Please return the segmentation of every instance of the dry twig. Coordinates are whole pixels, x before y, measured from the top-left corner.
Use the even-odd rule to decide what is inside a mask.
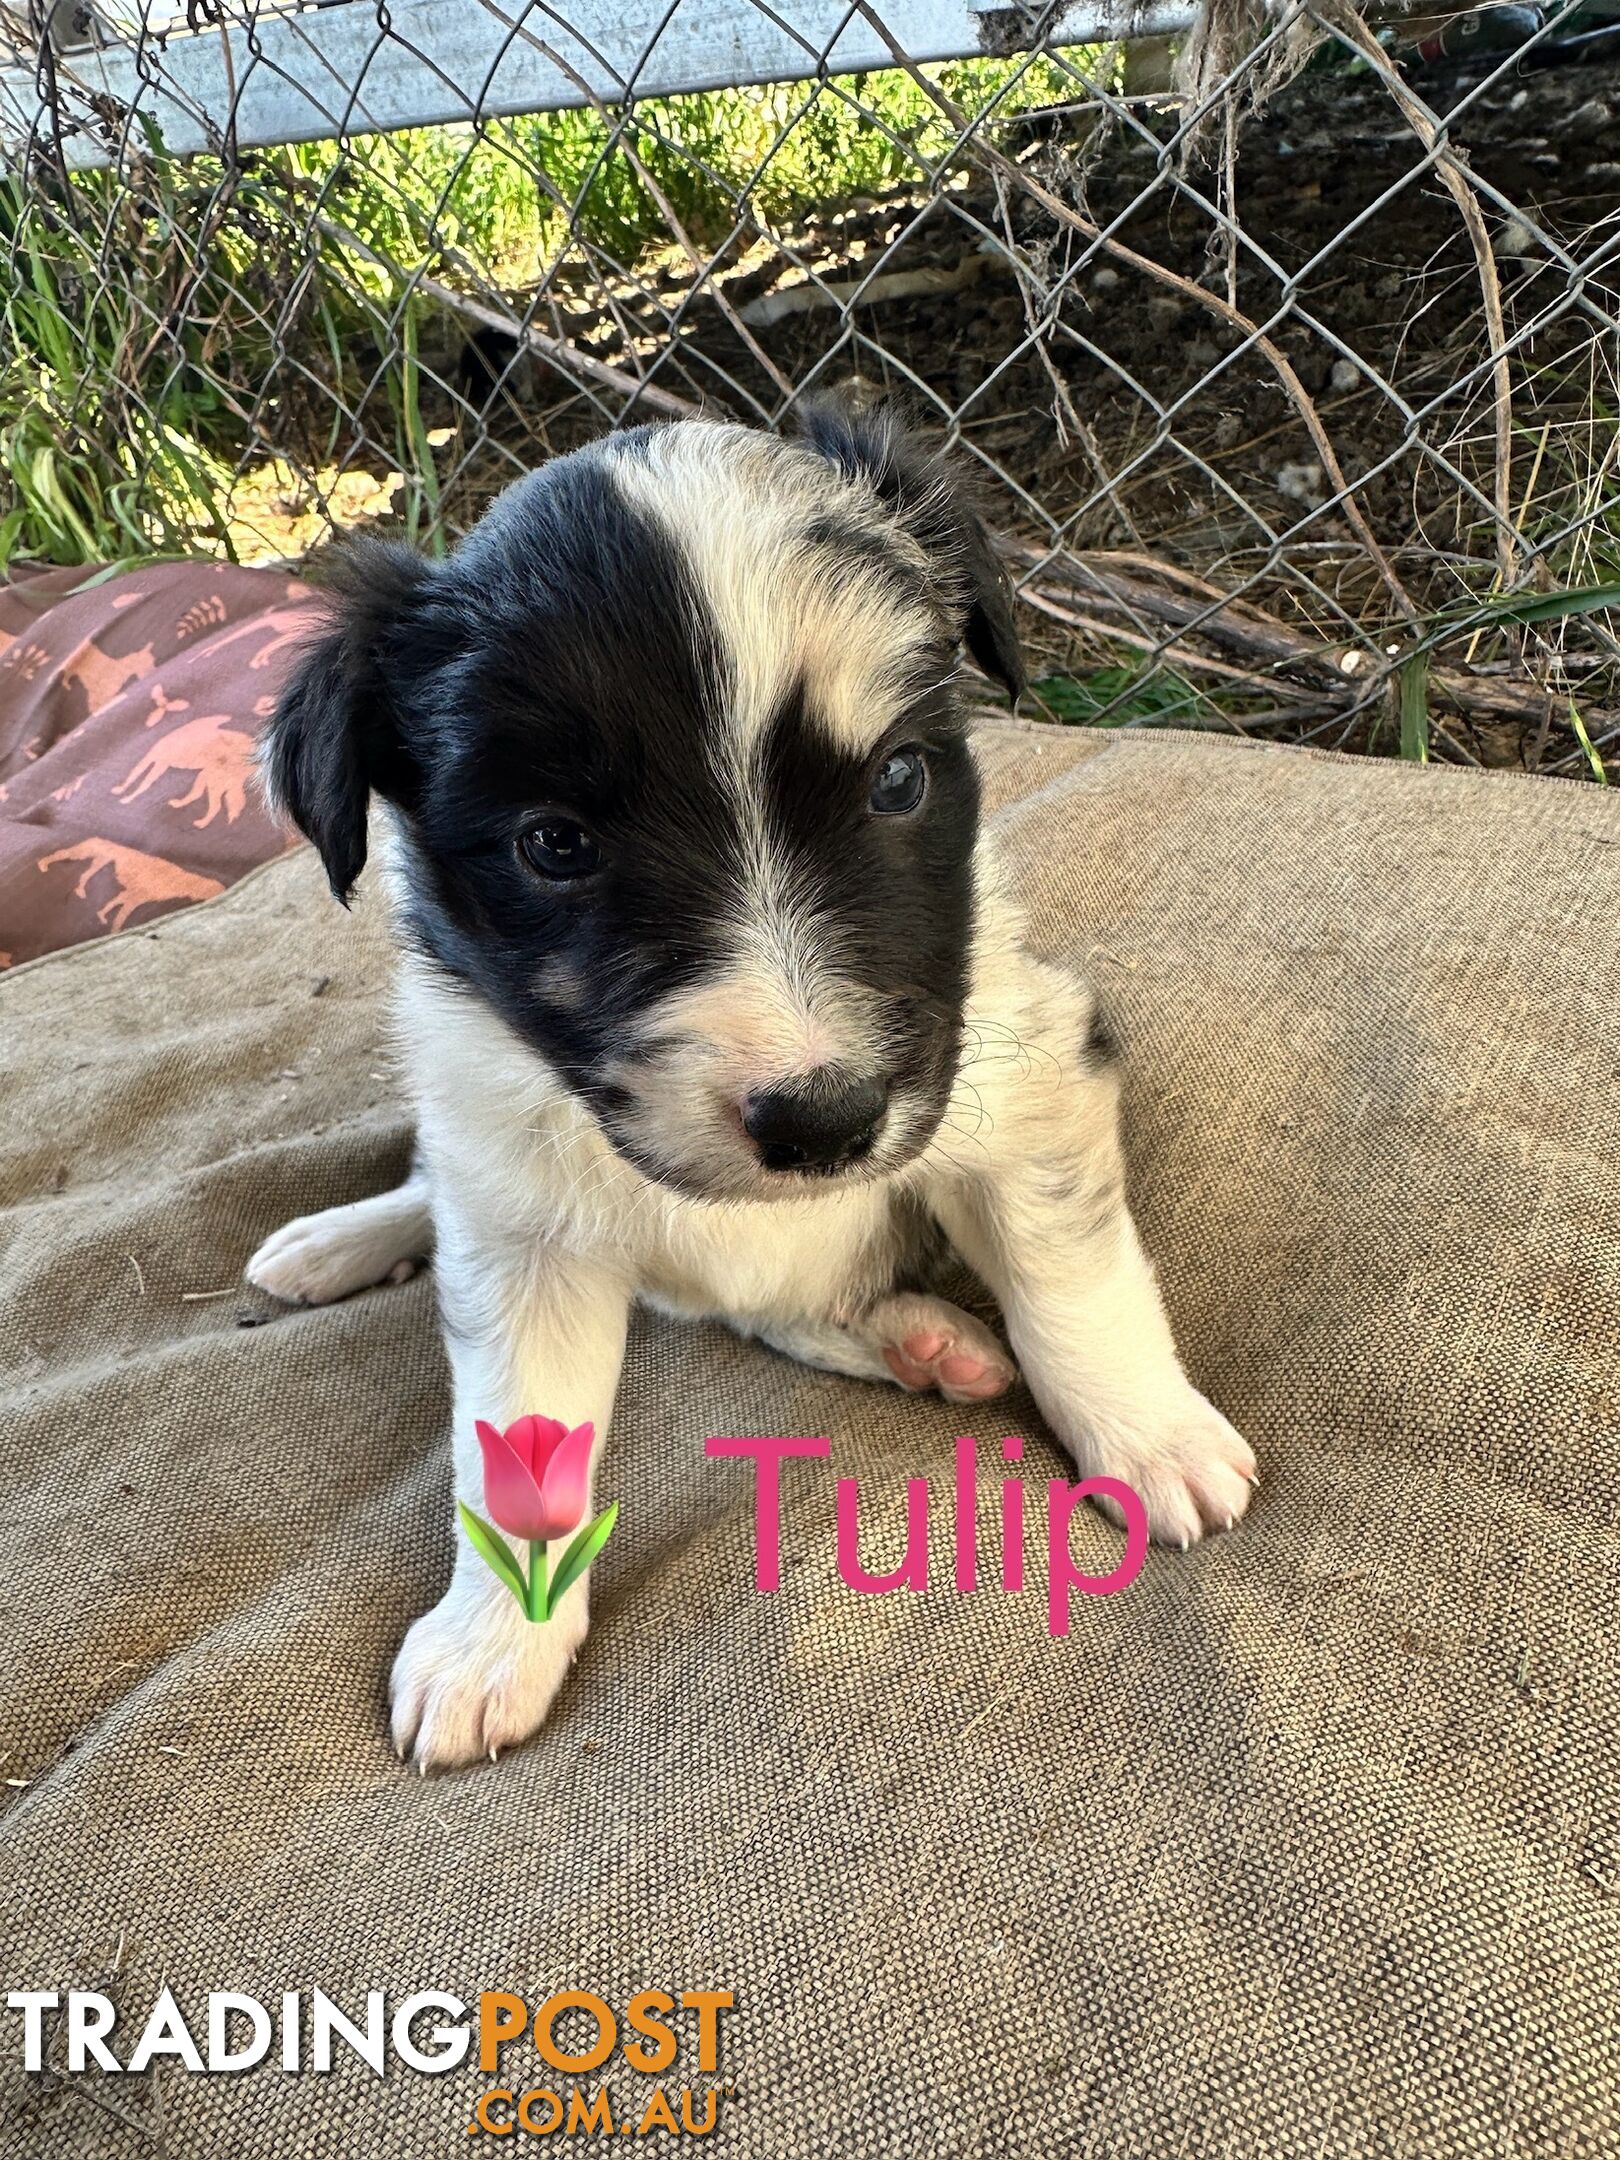
[[[1310,437],[1337,504],[1352,527],[1398,609],[1411,621],[1420,616],[1355,499],[1315,404],[1284,351],[1233,303],[1135,250],[1066,203],[1018,163],[979,137],[965,112],[907,56],[866,0],[856,0],[855,10],[888,45],[897,68],[903,69],[956,127],[966,153],[993,175],[1005,176],[1055,219],[1120,261],[1220,318],[1267,359]]]
[[[1511,479],[1512,421],[1512,372],[1498,270],[1488,229],[1463,161],[1442,137],[1436,115],[1407,85],[1356,11],[1337,0],[1318,0],[1343,37],[1354,46],[1378,75],[1435,164],[1437,173],[1458,206],[1474,256],[1493,357],[1492,367],[1495,444],[1493,483],[1499,575],[1503,588],[1511,584],[1516,572]]]

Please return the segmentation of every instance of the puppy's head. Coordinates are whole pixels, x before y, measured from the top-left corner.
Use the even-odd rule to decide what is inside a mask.
[[[306,653],[278,707],[266,751],[271,790],[320,851],[335,891],[344,896],[365,862],[367,801],[374,791],[398,812],[409,934],[433,963],[476,994],[588,1105],[617,1149],[647,1175],[699,1196],[753,1197],[896,1170],[923,1148],[943,1114],[955,1072],[971,930],[978,789],[954,690],[960,644],[1016,693],[1022,673],[1005,587],[980,526],[947,473],[887,420],[818,408],[799,443],[701,421],[628,432],[557,461],[513,486],[446,563],[375,545],[352,553],[331,626]]]

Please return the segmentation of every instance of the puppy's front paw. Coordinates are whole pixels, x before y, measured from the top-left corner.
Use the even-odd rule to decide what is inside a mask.
[[[1187,1548],[1210,1532],[1232,1528],[1246,1513],[1256,1477],[1256,1460],[1252,1450],[1223,1415],[1190,1385],[1170,1412],[1129,1436],[1116,1435],[1089,1453],[1094,1467],[1129,1484],[1143,1500],[1152,1540]],[[1105,1511],[1118,1520],[1120,1511],[1105,1501]]]
[[[531,1737],[543,1721],[587,1630],[585,1599],[577,1589],[549,1622],[529,1623],[506,1593],[454,1584],[443,1600],[411,1626],[403,1641],[391,1675],[391,1731],[396,1752],[424,1773],[465,1764]]]
[[[244,1271],[247,1281],[286,1303],[316,1305],[335,1301],[380,1282],[401,1283],[417,1273],[418,1260],[400,1255],[398,1227],[370,1201],[294,1219],[269,1237],[249,1260]]]

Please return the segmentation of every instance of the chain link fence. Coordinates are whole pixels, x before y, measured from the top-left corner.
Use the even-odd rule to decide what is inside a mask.
[[[1037,674],[1031,709],[1103,725],[1169,723],[1603,779],[1620,770],[1620,649],[1606,608],[1620,565],[1620,28],[1585,1],[1378,22],[1341,1],[1208,0],[1201,12],[858,1],[354,0],[283,9],[227,0],[5,0],[0,7],[0,210],[7,345],[0,355],[0,559],[105,562],[167,552],[295,561],[361,524],[441,549],[518,473],[606,428],[701,411],[780,428],[805,393],[896,394],[982,475],[984,504],[1016,576]]]

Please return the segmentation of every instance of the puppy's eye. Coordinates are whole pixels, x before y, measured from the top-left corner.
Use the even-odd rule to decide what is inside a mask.
[[[547,817],[521,834],[518,844],[521,855],[531,868],[549,880],[567,880],[587,876],[600,866],[601,850],[595,838],[576,821],[560,817]]]
[[[905,747],[891,753],[879,768],[870,793],[870,809],[881,814],[904,814],[915,810],[922,800],[927,784],[927,770],[922,753],[915,748]]]

